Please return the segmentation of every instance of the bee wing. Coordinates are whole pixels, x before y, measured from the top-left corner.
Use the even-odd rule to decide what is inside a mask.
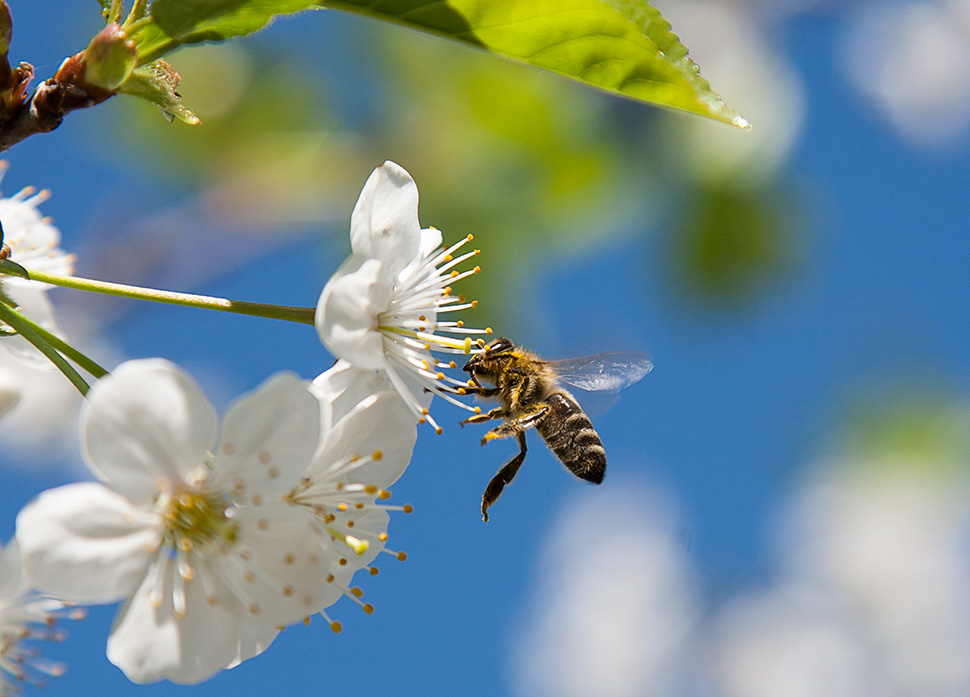
[[[609,352],[579,358],[547,362],[561,381],[587,391],[599,391],[616,392],[642,379],[653,369],[653,364],[646,355],[640,352]]]

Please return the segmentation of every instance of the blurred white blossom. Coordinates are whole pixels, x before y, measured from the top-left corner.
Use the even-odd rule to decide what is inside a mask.
[[[640,486],[615,486],[610,489],[592,493],[581,502],[568,501],[538,547],[544,551],[537,565],[542,571],[514,652],[518,693],[525,695],[621,697],[675,695],[689,650],[690,637],[699,613],[694,577],[686,559],[686,543],[679,539],[665,513],[670,507]]]
[[[43,676],[60,676],[66,668],[61,663],[45,659],[39,652],[35,642],[39,640],[58,641],[64,638],[64,633],[52,628],[58,617],[69,616],[76,619],[84,614],[79,611],[66,609],[63,603],[39,595],[32,591],[23,574],[19,547],[15,539],[0,551],[0,696],[20,694],[23,684],[43,685]]]
[[[876,688],[877,677],[869,666],[871,650],[858,624],[854,608],[844,605],[825,592],[809,586],[790,583],[777,588],[759,592],[749,591],[741,597],[728,602],[706,634],[712,646],[708,675],[715,694],[721,697],[856,697],[881,694]]]
[[[901,136],[918,145],[943,145],[965,136],[970,128],[970,0],[913,0],[906,2],[870,2],[852,15],[845,41],[842,60],[848,79],[879,108]]]
[[[0,222],[3,228],[3,242],[10,248],[10,259],[27,269],[69,276],[74,271],[74,256],[60,249],[60,232],[49,219],[41,216],[38,210],[40,204],[50,198],[50,192],[46,190],[38,192],[31,186],[8,198],[0,198]],[[11,276],[3,276],[0,280],[0,290],[26,317],[56,335],[61,333],[46,295],[49,285]],[[0,344],[35,367],[51,366],[48,360],[19,335],[0,337]],[[8,163],[0,161],[0,180],[6,171]]]
[[[783,544],[785,563],[791,575],[826,591],[848,605],[849,610],[872,648],[877,669],[891,687],[887,695],[949,695],[970,693],[970,579],[970,487],[964,477],[942,472],[921,463],[887,461],[840,467],[805,490],[793,510],[793,524]]]
[[[743,132],[709,120],[675,117],[668,119],[668,126],[675,133],[676,157],[687,165],[693,175],[700,179],[742,188],[760,185],[774,176],[785,163],[802,125],[805,107],[802,80],[774,42],[776,35],[761,22],[760,10],[747,3],[722,0],[654,0],[655,4],[676,29],[676,33],[690,50],[691,57],[701,68],[701,75],[714,86],[725,101],[744,116],[754,127]]]

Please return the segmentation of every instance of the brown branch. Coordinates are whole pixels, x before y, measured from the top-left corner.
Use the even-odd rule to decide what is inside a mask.
[[[4,152],[17,143],[34,134],[50,132],[58,127],[67,113],[92,106],[108,99],[114,92],[85,83],[84,78],[83,52],[65,61],[54,76],[41,84],[30,98],[21,105],[0,127],[0,152]],[[30,75],[34,73],[28,64],[21,64],[19,69]],[[29,76],[20,84],[25,86]]]

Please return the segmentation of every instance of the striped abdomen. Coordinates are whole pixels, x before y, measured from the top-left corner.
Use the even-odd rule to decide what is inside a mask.
[[[598,484],[602,482],[605,473],[606,459],[602,443],[591,422],[574,398],[567,393],[559,392],[549,396],[545,402],[549,410],[536,427],[551,450],[572,473],[585,480]]]

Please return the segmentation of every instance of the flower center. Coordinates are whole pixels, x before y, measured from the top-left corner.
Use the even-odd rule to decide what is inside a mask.
[[[237,527],[226,514],[230,501],[220,493],[206,492],[187,488],[174,491],[164,509],[162,516],[166,531],[166,540],[182,551],[203,548],[213,543],[232,543],[236,541]]]

